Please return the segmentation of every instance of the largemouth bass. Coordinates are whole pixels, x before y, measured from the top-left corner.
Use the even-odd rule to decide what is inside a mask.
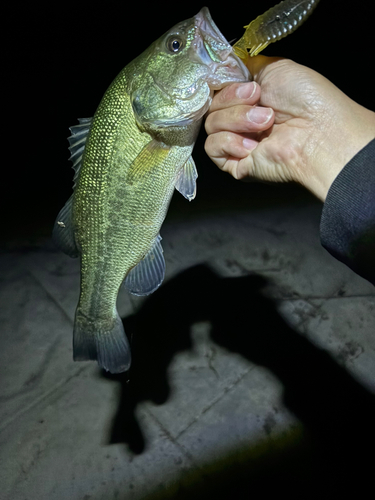
[[[81,260],[81,276],[80,295],[75,317],[73,337],[73,356],[75,360],[97,360],[100,367],[113,373],[126,371],[130,367],[131,359],[129,344],[116,308],[117,295],[122,284],[134,295],[147,295],[157,289],[163,281],[165,269],[160,230],[175,188],[190,201],[195,197],[197,172],[191,155],[203,116],[209,108],[214,91],[231,83],[249,80],[250,76],[246,67],[236,55],[213,21],[207,8],[203,8],[196,16],[176,25],[124,68],[109,87],[92,119],[81,119],[79,124],[71,128],[70,147],[75,174],[73,194],[59,214],[54,225],[53,239],[64,252]]]
[[[113,373],[127,371],[131,362],[130,347],[116,308],[117,296],[122,283],[131,294],[147,295],[156,290],[164,279],[165,265],[159,232],[175,188],[190,201],[195,197],[197,173],[191,154],[203,118],[211,103],[213,92],[229,84],[251,79],[248,69],[241,60],[258,53],[266,46],[295,30],[312,11],[319,0],[285,0],[249,25],[243,37],[232,47],[219,31],[205,7],[194,17],[176,25],[124,68],[108,88],[93,118],[79,120],[79,125],[71,127],[70,148],[75,173],[73,194],[60,212],[55,222],[53,236],[55,242],[66,254],[81,259],[81,285],[73,332],[73,360],[97,360],[100,366]]]

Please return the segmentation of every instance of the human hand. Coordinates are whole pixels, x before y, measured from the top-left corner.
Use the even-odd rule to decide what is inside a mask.
[[[266,181],[294,181],[303,185],[324,201],[330,186],[345,164],[375,136],[375,114],[353,101],[319,73],[289,60],[259,56],[248,59],[247,65],[255,81],[243,84],[232,84],[215,94],[205,124],[208,135],[204,149],[217,166],[237,179],[251,177]],[[262,110],[266,115],[262,124],[259,116],[254,120],[257,110]],[[238,96],[239,89],[253,94],[248,97]]]

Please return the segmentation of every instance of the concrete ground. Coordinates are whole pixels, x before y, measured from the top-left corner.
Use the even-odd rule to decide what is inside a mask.
[[[116,376],[103,373],[94,362],[76,363],[72,361],[72,329],[79,288],[79,263],[56,250],[48,239],[8,241],[0,253],[1,301],[1,329],[0,498],[6,500],[139,500],[230,497],[236,499],[285,493],[300,498],[334,496],[353,488],[361,499],[361,489],[371,483],[374,471],[375,373],[375,288],[328,254],[319,244],[320,203],[287,187],[275,201],[251,198],[256,188],[242,184],[227,197],[219,189],[211,199],[208,190],[190,204],[177,193],[161,233],[167,268],[165,282],[159,290],[145,300],[120,292],[118,307],[132,345],[133,363],[130,372]]]

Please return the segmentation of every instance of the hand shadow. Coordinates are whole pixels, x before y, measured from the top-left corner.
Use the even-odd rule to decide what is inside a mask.
[[[132,340],[133,363],[129,374],[105,376],[121,383],[122,393],[117,415],[114,419],[110,443],[125,442],[134,453],[141,453],[145,447],[144,437],[135,416],[135,410],[138,403],[147,399],[161,405],[168,399],[170,388],[167,376],[168,366],[177,352],[191,348],[190,328],[193,323],[204,320],[212,322],[211,335],[213,341],[229,350],[240,354],[253,363],[267,367],[284,384],[284,404],[301,422],[309,435],[314,468],[322,481],[325,475],[331,479],[335,476],[345,478],[359,468],[362,477],[371,476],[372,464],[364,458],[365,443],[374,442],[375,397],[359,384],[324,351],[316,347],[285,323],[277,311],[274,302],[262,294],[261,290],[268,282],[258,275],[235,278],[221,278],[204,265],[199,265],[182,273],[167,283],[144,303],[138,314],[124,320],[125,330]]]

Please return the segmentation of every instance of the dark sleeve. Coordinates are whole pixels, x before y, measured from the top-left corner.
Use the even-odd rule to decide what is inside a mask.
[[[328,193],[323,209],[320,228],[321,243],[333,256],[347,265],[355,272],[375,285],[375,139],[354,156],[339,174],[333,183]]]

